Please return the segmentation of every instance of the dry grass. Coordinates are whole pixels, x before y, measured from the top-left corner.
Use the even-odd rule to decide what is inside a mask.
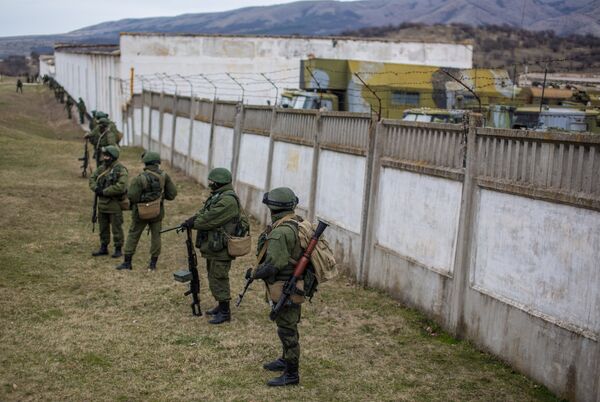
[[[269,389],[263,384],[272,375],[261,368],[262,363],[277,356],[280,351],[274,325],[268,320],[259,285],[254,283],[241,308],[233,310],[233,322],[220,326],[207,325],[206,317],[192,318],[183,286],[172,280],[172,272],[186,265],[184,238],[172,232],[163,236],[163,251],[156,274],[143,270],[148,257],[149,239],[144,235],[134,261],[133,272],[115,272],[116,261],[109,258],[92,259],[89,254],[99,242],[89,223],[92,196],[78,170],[81,150],[78,127],[62,118],[65,114],[45,90],[27,87],[24,96],[16,96],[11,85],[0,86],[0,327],[0,400],[286,400],[478,400],[526,401],[556,399],[543,387],[537,385],[485,353],[478,352],[470,344],[452,339],[415,311],[403,308],[384,294],[359,288],[342,278],[323,287],[313,303],[304,308],[301,329],[302,360],[301,365],[302,386],[283,389]],[[177,171],[169,169],[181,193],[177,200],[168,204],[165,227],[180,222],[198,208],[207,192]],[[232,292],[242,290],[244,269],[253,261],[249,256],[235,262],[232,271]],[[123,159],[132,176],[140,171],[139,149],[125,149]],[[213,306],[206,284],[204,264],[200,259],[202,310]]]

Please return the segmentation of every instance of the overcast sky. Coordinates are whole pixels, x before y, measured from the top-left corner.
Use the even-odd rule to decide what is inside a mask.
[[[130,18],[137,18],[161,16],[173,16],[188,13],[199,13],[223,11],[252,6],[280,4],[293,2],[295,0],[0,0],[0,37],[5,36],[64,33],[87,26],[102,22]]]

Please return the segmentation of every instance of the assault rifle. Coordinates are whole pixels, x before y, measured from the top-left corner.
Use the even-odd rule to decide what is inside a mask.
[[[99,195],[95,194],[94,201],[93,205],[92,218],[91,218],[93,226],[92,229],[93,233],[95,230],[95,225],[97,221],[97,212],[98,196]]]
[[[245,285],[243,290],[238,296],[236,303],[236,307],[239,307],[246,292],[251,284],[254,280],[251,276],[250,277],[246,279]],[[253,268],[249,268],[250,271]]]
[[[322,221],[319,221],[317,228],[303,254],[295,267],[292,277],[284,284],[282,294],[270,313],[269,318],[274,321],[283,307],[289,305],[291,302],[290,297],[299,292],[296,286],[297,282],[301,279],[304,272],[310,261],[310,257],[320,237],[329,224]]]
[[[185,230],[187,235],[186,244],[188,259],[188,270],[181,270],[174,273],[174,279],[179,282],[185,283],[190,282],[189,286],[189,290],[184,293],[184,297],[191,294],[192,298],[191,308],[193,316],[202,316],[199,297],[200,283],[197,267],[197,259],[192,240],[192,228],[184,228],[181,226],[171,228],[160,231],[161,234],[170,231],[175,230],[179,233]]]
[[[84,153],[82,157],[77,160],[82,161],[81,170],[82,168],[82,177],[86,177],[89,163],[88,138],[85,139],[84,148]]]

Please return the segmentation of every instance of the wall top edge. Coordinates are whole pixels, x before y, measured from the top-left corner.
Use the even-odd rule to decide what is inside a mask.
[[[381,123],[385,126],[392,126],[401,127],[418,128],[429,129],[460,132],[464,131],[464,127],[460,124],[438,123],[402,121],[403,120],[383,119],[382,118]]]
[[[444,40],[428,41],[410,40],[406,41],[395,39],[373,38],[338,36],[282,35],[234,34],[211,34],[191,33],[137,32],[120,32],[121,37],[125,36],[158,37],[194,37],[217,38],[234,38],[251,39],[256,38],[271,39],[327,40],[344,41],[354,42],[356,41],[365,42],[370,42],[416,44],[438,44],[462,46],[473,46],[473,40],[456,41]]]
[[[517,130],[490,128],[477,128],[477,135],[481,137],[495,137],[519,140],[534,140],[544,142],[562,142],[588,144],[600,144],[600,135],[596,134],[584,133],[580,134],[559,132],[544,132],[524,130]]]

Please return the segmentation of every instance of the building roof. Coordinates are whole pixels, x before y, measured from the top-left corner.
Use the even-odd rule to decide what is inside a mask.
[[[59,52],[81,54],[93,54],[111,56],[120,56],[119,44],[84,44],[62,43],[55,43],[54,48],[55,52]]]

